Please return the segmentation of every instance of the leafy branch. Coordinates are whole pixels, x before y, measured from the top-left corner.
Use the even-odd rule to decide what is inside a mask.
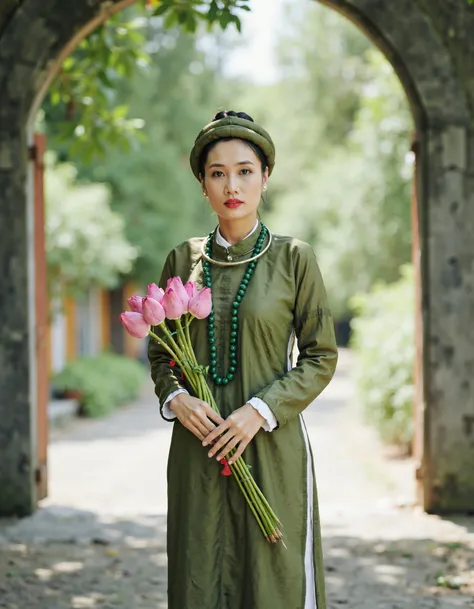
[[[230,24],[234,24],[239,32],[241,31],[241,22],[239,16],[235,11],[241,10],[250,11],[249,0],[153,0],[148,0],[147,5],[152,8],[154,16],[165,16],[165,27],[169,28],[178,25],[182,26],[186,31],[195,32],[197,29],[199,21],[205,21],[210,29],[216,22],[224,31]]]
[[[109,146],[129,152],[134,143],[144,138],[142,131],[145,122],[139,117],[131,118],[127,105],[116,106],[116,93],[122,83],[141,70],[146,70],[150,60],[144,33],[146,24],[157,18],[162,18],[165,29],[180,27],[191,34],[197,31],[199,22],[205,23],[210,30],[215,23],[224,30],[233,23],[240,32],[241,26],[238,11],[250,11],[249,0],[143,0],[137,6],[113,16],[91,33],[65,61],[50,88],[44,105],[45,117],[49,135],[56,139],[57,144],[67,145],[67,157],[79,158],[87,164],[98,156],[103,158]]]

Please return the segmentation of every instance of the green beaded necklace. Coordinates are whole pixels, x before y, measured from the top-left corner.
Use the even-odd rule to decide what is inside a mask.
[[[208,338],[210,354],[210,361],[209,370],[212,380],[218,385],[226,385],[234,379],[238,364],[237,357],[237,346],[239,327],[239,323],[238,314],[240,306],[254,272],[257,264],[257,260],[250,260],[232,305],[231,328],[229,346],[229,351],[230,361],[229,372],[224,376],[219,376],[217,369],[218,362],[217,357],[217,351],[215,335],[215,324],[214,303],[212,306],[211,312],[208,318]],[[257,255],[261,252],[265,240],[269,232],[267,227],[262,222],[260,234],[253,252],[253,256]],[[203,259],[204,285],[212,290],[211,271],[211,265],[207,260]],[[210,234],[205,247],[206,254],[210,257],[212,248],[212,241],[215,235],[217,229]]]

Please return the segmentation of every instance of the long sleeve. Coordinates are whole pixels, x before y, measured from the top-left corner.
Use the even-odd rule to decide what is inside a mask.
[[[299,354],[296,366],[285,374],[262,389],[256,396],[264,401],[274,413],[280,427],[303,411],[325,388],[334,374],[338,358],[333,321],[328,304],[323,280],[312,247],[303,243],[296,252],[294,264],[296,293],[294,308],[294,325],[298,344]]]
[[[178,389],[170,394],[169,394],[164,403],[161,407],[161,413],[164,419],[168,421],[172,421],[177,418],[170,407],[170,403],[173,398],[177,395],[181,393],[188,393],[187,389],[181,388],[183,389]]]
[[[262,426],[265,431],[270,432],[278,426],[278,422],[275,416],[267,404],[257,397],[254,397],[248,400],[248,402],[253,408],[259,412],[259,414],[265,418],[265,421]]]
[[[179,382],[181,371],[177,366],[171,367],[170,364],[171,358],[169,353],[160,345],[155,340],[150,339],[148,346],[148,357],[151,368],[151,376],[155,384],[155,392],[159,400],[160,409],[160,413],[163,418],[168,421],[174,421],[175,417],[169,418],[163,410],[163,408],[170,394],[184,388]],[[174,268],[174,252],[172,251],[168,256],[165,262],[159,283],[160,288],[165,289],[168,278],[173,276]]]

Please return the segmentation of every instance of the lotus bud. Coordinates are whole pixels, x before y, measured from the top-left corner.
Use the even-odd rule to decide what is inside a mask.
[[[181,299],[175,291],[171,288],[167,288],[164,294],[164,296],[161,304],[164,308],[166,315],[167,319],[178,319],[185,311],[185,307]]]
[[[143,317],[147,323],[153,326],[158,325],[162,323],[166,317],[165,311],[162,305],[158,301],[148,296],[143,299]]]
[[[212,299],[211,288],[205,287],[196,294],[192,299],[189,304],[189,312],[195,317],[199,319],[203,319],[208,317],[212,309]]]
[[[143,338],[147,336],[150,330],[150,326],[145,320],[142,314],[138,312],[125,312],[120,315],[121,321],[128,333],[132,336],[136,338]]]
[[[189,297],[188,293],[185,288],[180,277],[176,276],[169,279],[167,283],[167,289],[173,289],[173,290],[181,300],[183,304],[184,308],[183,313],[186,313],[188,310],[189,301]]]
[[[154,299],[155,300],[160,303],[161,303],[162,300],[164,295],[164,290],[160,288],[157,284],[153,283],[152,284],[148,284],[148,289],[147,296]]]
[[[135,295],[134,295],[127,300],[130,310],[133,312],[143,313],[143,298],[139,296]]]
[[[197,285],[195,282],[188,281],[184,286],[185,289],[188,295],[189,300],[188,305],[190,301],[198,292]]]

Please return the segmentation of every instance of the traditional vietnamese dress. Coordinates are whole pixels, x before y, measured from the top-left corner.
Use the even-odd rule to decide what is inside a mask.
[[[209,382],[223,418],[255,397],[268,407],[276,427],[271,431],[260,430],[243,453],[254,477],[281,521],[287,550],[282,544],[272,545],[265,540],[235,481],[219,474],[222,466],[207,456],[208,451],[192,433],[175,419],[168,462],[168,609],[326,609],[318,501],[312,454],[302,413],[330,382],[336,367],[337,350],[332,319],[323,282],[313,250],[308,244],[293,238],[274,234],[270,248],[258,261],[239,312],[238,368],[235,378],[225,386]],[[247,265],[225,267],[212,265],[212,290],[215,313],[216,343],[220,368],[225,372],[229,368],[228,344],[231,326],[231,306]],[[169,277],[174,276],[203,285],[202,247],[204,238],[193,238],[177,246],[168,255],[159,284],[164,288]],[[172,419],[169,408],[164,407],[170,395],[186,385],[176,367],[170,366],[170,357],[158,344],[150,342],[149,357],[162,417]],[[237,244],[225,247],[214,237],[211,256],[216,260],[242,260],[249,257],[260,232],[258,228]],[[195,320],[191,325],[191,336],[198,362],[206,365],[210,361],[206,320]],[[296,339],[299,353],[296,366],[291,368],[290,355]]]

